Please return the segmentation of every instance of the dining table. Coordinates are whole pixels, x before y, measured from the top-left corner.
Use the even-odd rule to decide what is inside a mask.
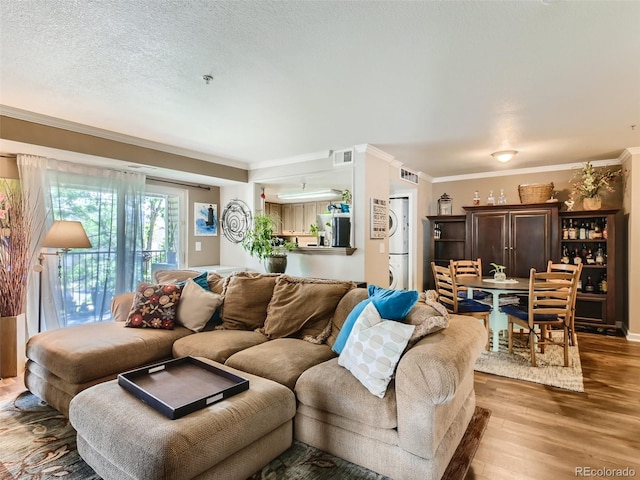
[[[529,293],[529,278],[523,278],[519,277],[502,280],[496,280],[492,277],[470,277],[457,277],[457,283],[462,286],[466,287],[468,292],[468,298],[472,299],[474,290],[479,290],[488,292],[492,294],[492,310],[490,314],[490,326],[492,333],[492,344],[491,351],[499,351],[499,336],[500,332],[507,329],[508,325],[507,315],[500,310],[500,295],[504,294]]]

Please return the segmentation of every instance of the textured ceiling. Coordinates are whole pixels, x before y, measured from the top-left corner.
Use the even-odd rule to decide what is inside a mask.
[[[0,104],[224,158],[248,165],[369,143],[392,155],[407,166],[435,177],[617,157],[627,147],[640,146],[640,1],[593,1],[589,2],[537,1],[489,2],[363,1],[29,0],[0,1]],[[514,148],[521,152],[506,166],[491,160],[490,152],[506,148]],[[214,77],[208,86],[202,78],[205,73]]]

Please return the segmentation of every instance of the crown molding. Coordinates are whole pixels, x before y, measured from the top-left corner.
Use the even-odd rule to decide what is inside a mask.
[[[640,147],[631,147],[624,150],[624,151],[619,158],[620,162],[624,163],[628,160],[632,159],[632,157],[636,155],[640,155]]]
[[[324,160],[329,158],[333,152],[332,150],[320,150],[322,151],[315,152],[277,159],[248,163],[248,169],[251,170],[280,166],[306,162],[307,161]]]
[[[579,163],[572,163],[526,168],[514,169],[499,171],[486,172],[433,178],[433,183],[441,183],[457,181],[470,180],[481,178],[498,177],[537,173],[546,173],[552,171],[563,171],[582,168],[584,162]],[[623,162],[619,159],[608,159],[606,160],[598,160],[589,162],[595,167],[599,167],[615,165],[619,165]]]
[[[222,157],[184,148],[144,139],[62,119],[20,109],[5,105],[0,105],[0,114],[9,117],[29,122],[70,131],[77,133],[89,135],[109,140],[151,149],[233,167],[244,169],[248,169],[248,163],[241,161]]]

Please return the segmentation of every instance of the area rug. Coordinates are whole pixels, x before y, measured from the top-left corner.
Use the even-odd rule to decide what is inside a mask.
[[[99,476],[81,459],[76,450],[76,434],[67,418],[30,393],[24,392],[14,399],[0,402],[0,480],[39,480],[64,478],[70,480],[100,480]],[[297,441],[293,446],[259,472],[253,475],[250,480],[387,480],[385,477]],[[477,407],[471,422],[445,473],[444,480],[463,480],[474,456],[490,417],[490,410]]]
[[[530,351],[523,334],[522,341],[514,340],[513,354],[508,353],[508,339],[506,333],[500,336],[499,351],[484,351],[476,362],[475,367],[476,371],[532,382],[578,392],[585,392],[577,339],[574,345],[569,347],[569,367],[564,367],[564,358],[563,347],[554,345],[546,345],[544,354],[536,353],[537,367],[531,366]],[[561,339],[562,332],[553,332],[554,337]]]

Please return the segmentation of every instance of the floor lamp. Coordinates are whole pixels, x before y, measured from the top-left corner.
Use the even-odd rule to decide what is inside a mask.
[[[44,248],[55,248],[59,250],[51,253],[42,251],[38,258],[39,263],[34,269],[39,273],[38,310],[38,334],[42,329],[42,280],[43,262],[46,255],[59,255],[75,248],[91,248],[92,245],[80,221],[55,221],[47,233],[41,245]],[[58,267],[60,272],[61,266],[59,261]]]

